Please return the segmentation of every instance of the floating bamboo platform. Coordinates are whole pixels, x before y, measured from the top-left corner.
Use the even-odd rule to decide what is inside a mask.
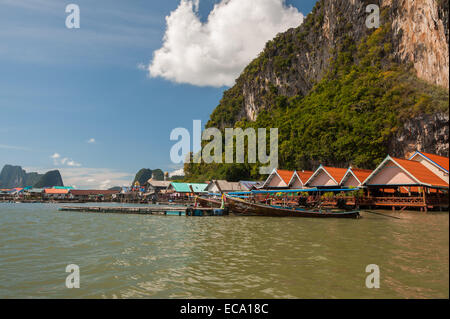
[[[200,207],[178,206],[169,205],[171,206],[156,205],[158,206],[136,207],[91,206],[64,206],[58,209],[61,211],[83,212],[94,213],[108,213],[131,214],[156,215],[179,216],[222,216],[226,214],[226,211],[222,209]]]

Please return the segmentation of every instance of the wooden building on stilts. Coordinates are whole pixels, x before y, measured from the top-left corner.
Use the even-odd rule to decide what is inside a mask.
[[[288,184],[289,188],[294,189],[301,189],[305,188],[305,185],[308,180],[312,175],[315,172],[311,171],[306,171],[302,170],[304,171],[294,171],[294,172]]]
[[[428,165],[424,165],[422,161],[402,159],[387,156],[382,162],[367,178],[362,184],[366,189],[366,194],[363,198],[359,199],[359,205],[365,207],[383,207],[395,209],[418,208],[424,211],[431,209],[439,209],[448,208],[449,204],[448,196],[449,184],[444,175],[440,176],[432,171]],[[448,167],[448,158],[447,160],[447,169]]]
[[[294,172],[295,171],[284,170],[278,169],[274,169],[268,177],[264,183],[262,187],[264,189],[285,189],[289,188],[289,184],[293,176]]]
[[[342,178],[340,182],[340,186],[345,188],[349,188],[353,187],[354,188],[362,186],[362,184],[373,171],[374,170],[360,169],[349,167],[343,178]]]
[[[341,168],[331,167],[320,165],[307,181],[305,184],[307,187],[328,188],[336,188],[340,186],[340,182],[348,170],[345,168]]]

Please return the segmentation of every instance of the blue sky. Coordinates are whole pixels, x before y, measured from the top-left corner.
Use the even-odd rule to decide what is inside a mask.
[[[180,0],[148,1],[24,0],[0,0],[0,166],[7,164],[20,165],[28,170],[44,171],[57,168],[61,170],[65,183],[82,187],[103,187],[125,184],[141,168],[159,168],[170,171],[180,167],[170,162],[169,152],[174,142],[169,139],[170,133],[176,126],[192,130],[192,120],[199,119],[205,124],[211,112],[218,104],[227,85],[216,84],[208,87],[209,76],[202,77],[202,86],[159,76],[151,77],[147,69],[155,51],[161,48],[166,30],[166,17],[179,7]],[[67,29],[65,25],[65,6],[70,3],[78,4],[81,12],[81,29]],[[291,0],[286,2],[305,15],[310,12],[315,2],[310,0]],[[207,18],[214,5],[220,1],[200,0],[198,15],[204,24]],[[182,76],[190,75],[187,69]],[[201,72],[211,73],[211,68]]]

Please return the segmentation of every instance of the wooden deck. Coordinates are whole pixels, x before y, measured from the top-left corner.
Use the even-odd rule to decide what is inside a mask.
[[[155,205],[157,206],[137,207],[125,207],[103,206],[64,206],[58,209],[61,211],[77,212],[98,213],[107,213],[130,214],[153,215],[182,216],[221,216],[225,214],[223,210],[212,208],[181,206],[177,206],[169,205],[171,206]]]
[[[439,209],[446,208],[448,209],[449,205],[448,197],[433,198],[415,197],[364,197],[357,199],[357,204],[361,207],[373,206],[376,207],[390,207],[394,210],[397,208],[403,210],[407,208],[418,208],[421,210],[425,210],[439,208]]]

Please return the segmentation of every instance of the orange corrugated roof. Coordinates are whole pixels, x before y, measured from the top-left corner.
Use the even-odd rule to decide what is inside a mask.
[[[327,167],[323,166],[323,170],[324,169],[335,179],[337,183],[341,183],[340,182],[345,175],[348,169],[343,168]]]
[[[297,174],[302,182],[303,183],[304,183],[312,176],[314,172],[312,171],[297,171]]]
[[[284,170],[282,170],[278,169],[277,172],[278,174],[286,184],[289,184],[290,180],[291,180],[292,176],[294,173],[294,171]]]
[[[372,170],[363,169],[359,169],[353,168],[351,170],[361,183],[363,183],[372,172]]]
[[[449,169],[449,158],[447,157],[437,155],[428,153],[420,152],[422,154],[429,158],[431,160],[439,165],[448,171]]]
[[[67,189],[57,189],[49,188],[44,190],[44,192],[47,194],[66,194],[70,191]]]
[[[395,158],[391,158],[396,162],[413,176],[420,182],[423,184],[428,184],[434,186],[442,186],[447,187],[450,185],[444,181],[419,162],[410,160]]]

